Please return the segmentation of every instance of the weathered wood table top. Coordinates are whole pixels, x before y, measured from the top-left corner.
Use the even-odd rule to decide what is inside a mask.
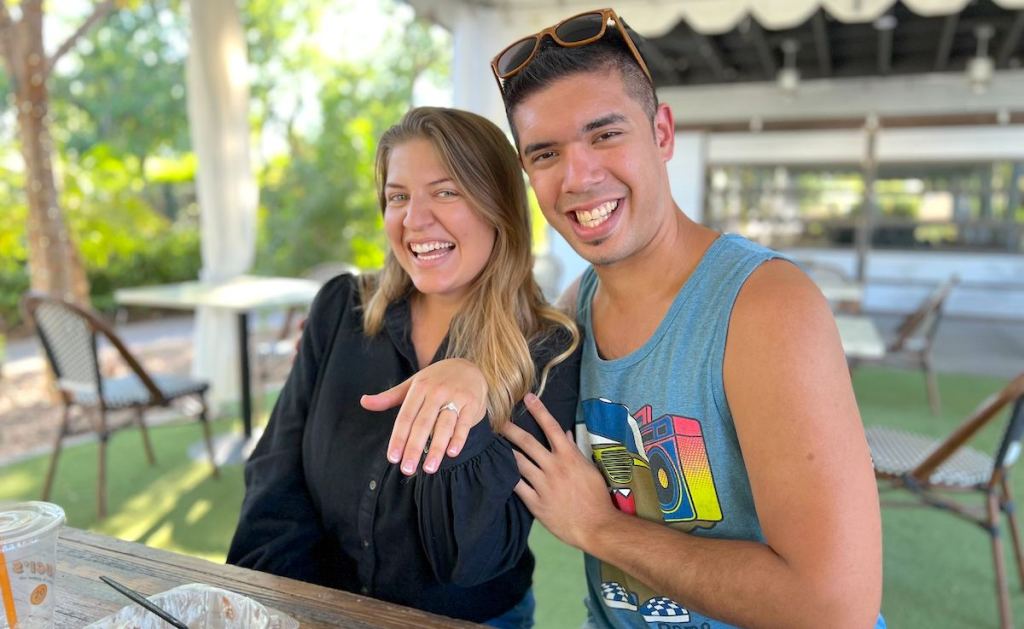
[[[58,546],[56,627],[79,628],[115,612],[131,602],[97,579],[103,574],[149,596],[188,583],[203,583],[240,593],[287,614],[299,621],[302,627],[385,628],[408,628],[475,627],[479,625],[448,618],[362,596],[233,566],[220,564],[72,528],[66,526],[60,533]]]

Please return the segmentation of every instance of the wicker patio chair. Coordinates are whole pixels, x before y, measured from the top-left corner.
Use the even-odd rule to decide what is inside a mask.
[[[1006,515],[1021,585],[1024,589],[1024,558],[1009,480],[1009,469],[1019,457],[1024,426],[1024,373],[1021,373],[1000,391],[986,400],[947,438],[939,440],[908,432],[879,426],[867,427],[866,432],[872,456],[876,477],[890,487],[910,492],[916,499],[912,504],[934,507],[958,516],[978,525],[989,534],[992,545],[1001,627],[1012,627],[1010,603],[1001,537],[1001,513]],[[1003,409],[1011,409],[995,455],[990,455],[967,445],[980,430],[996,419],[1004,416]],[[982,495],[985,500],[984,507],[965,503],[962,498],[955,498],[956,493]],[[901,505],[906,504],[883,500],[883,505]]]
[[[155,460],[143,412],[152,407],[166,407],[179,400],[191,404],[187,411],[199,418],[214,475],[218,476],[207,417],[206,394],[208,383],[181,376],[149,374],[111,327],[93,312],[59,298],[39,293],[28,293],[21,301],[27,319],[34,325],[57,381],[64,408],[61,425],[56,437],[43,491],[43,500],[47,500],[51,492],[57,465],[65,437],[92,432],[98,436],[98,466],[97,505],[100,519],[106,516],[106,445],[112,433],[134,422],[139,427],[147,459],[152,466]],[[131,371],[129,375],[114,378],[105,376],[101,369],[97,350],[99,337],[105,337]],[[109,422],[108,414],[115,411],[131,411],[129,421]],[[87,417],[88,423],[73,420],[76,409],[80,420]]]
[[[958,276],[952,275],[938,286],[924,299],[916,310],[908,315],[899,325],[895,336],[886,348],[886,362],[902,359],[921,369],[925,377],[927,398],[932,413],[936,415],[940,413],[941,402],[937,379],[932,363],[932,351],[935,338],[947,298],[959,280]]]

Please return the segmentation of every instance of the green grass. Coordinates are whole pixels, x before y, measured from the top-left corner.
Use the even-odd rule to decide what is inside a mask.
[[[195,420],[184,420],[149,429],[158,465],[151,467],[145,458],[140,435],[135,428],[116,432],[108,444],[107,496],[109,517],[98,522],[96,507],[96,445],[92,443],[66,448],[61,455],[51,500],[65,508],[68,525],[222,562],[237,520],[243,494],[242,467],[237,465],[222,468],[220,478],[213,478],[208,461],[195,462],[188,459],[186,452],[190,445],[201,440],[201,428]],[[39,499],[49,459],[48,454],[0,469],[0,501]],[[221,420],[213,423],[215,433],[241,429],[232,421]]]
[[[883,611],[890,627],[922,628],[955,626],[976,627],[998,627],[993,559],[988,535],[976,525],[947,513],[928,508],[883,507],[884,579]],[[939,376],[943,410],[940,416],[932,416],[926,406],[923,380],[918,374],[884,369],[863,369],[855,372],[854,383],[865,424],[894,426],[939,437],[946,436],[985,398],[1007,384],[1005,379],[968,376]],[[1009,541],[1008,531],[1004,528],[1004,550],[1013,615],[1017,626],[1024,626],[1024,596]],[[994,453],[1003,423],[994,422],[973,441],[974,447]],[[1024,495],[1024,465],[1012,468],[1011,481],[1018,505]],[[902,499],[902,494],[882,489],[882,498]]]
[[[95,508],[95,444],[85,444],[64,450],[52,500],[65,507],[70,525],[222,562],[237,519],[243,493],[242,467],[223,467],[220,480],[210,477],[208,464],[187,460],[186,449],[201,438],[197,423],[185,421],[151,429],[158,465],[152,468],[146,463],[137,431],[125,429],[111,440],[108,495],[110,517],[98,523]],[[891,628],[926,628],[957,625],[976,627],[997,625],[993,566],[988,538],[979,528],[950,515],[930,509],[885,508],[883,512],[885,571],[883,611]],[[854,382],[865,423],[889,425],[938,436],[945,435],[985,397],[1006,383],[1002,379],[967,376],[940,376],[944,413],[934,418],[927,409],[922,378],[916,373],[863,367],[855,373]],[[580,627],[584,617],[582,602],[584,591],[581,554],[559,542],[541,526],[535,526],[530,542],[538,561],[534,588],[538,602],[537,623],[540,628]],[[0,500],[37,499],[49,457],[39,457],[0,469]],[[1008,547],[1007,562],[1015,619],[1024,623],[1024,598]],[[1022,466],[1015,468],[1013,478],[1018,499],[1024,482]],[[983,433],[978,445],[994,447],[997,429]],[[216,432],[239,430],[237,423],[224,420],[215,423]]]

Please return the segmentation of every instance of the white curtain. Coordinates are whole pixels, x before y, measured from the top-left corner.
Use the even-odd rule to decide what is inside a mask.
[[[248,105],[249,98],[246,44],[235,0],[190,0],[191,38],[187,72],[187,96],[191,138],[198,162],[196,177],[201,220],[202,281],[220,281],[245,273],[253,263],[258,192],[250,163]],[[211,382],[210,401],[215,413],[226,401],[239,399],[240,386],[236,315],[204,307],[197,312],[194,343],[193,374]]]

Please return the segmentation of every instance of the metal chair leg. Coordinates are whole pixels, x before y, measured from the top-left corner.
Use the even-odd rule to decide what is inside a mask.
[[[205,442],[211,465],[213,469],[213,476],[219,479],[219,470],[216,462],[215,453],[212,442],[211,430],[208,418],[208,408],[206,398],[204,394],[200,394],[200,398],[201,408],[199,416],[199,420],[202,426]]]
[[[1018,575],[1021,588],[1024,590],[1024,550],[1022,547],[1019,527],[1015,511],[1015,503],[1014,503],[1008,480],[1004,476],[1000,482],[1002,494],[1001,506],[1003,511],[1007,515],[1015,557],[1017,562]]]
[[[135,420],[139,428],[145,451],[148,462],[152,466],[156,465],[156,460],[149,436],[147,427],[144,420],[144,410],[140,407],[135,407],[133,411],[135,415]]]
[[[107,446],[110,436],[107,423],[106,409],[101,407],[96,410],[96,428],[98,439],[98,455],[97,497],[98,513],[98,518],[102,520],[107,516],[107,509],[106,464]]]
[[[107,513],[106,463],[106,449],[109,438],[109,433],[103,433],[99,435],[98,448],[98,466],[97,489],[98,518],[102,520],[106,517]]]
[[[987,507],[989,531],[991,538],[996,577],[996,590],[1000,619],[1000,628],[1005,629],[1012,629],[1013,627],[1003,552],[999,531],[1000,519],[999,499],[994,492],[989,492],[987,496]]]
[[[922,355],[921,360],[921,364],[925,375],[928,401],[932,415],[939,415],[941,410],[941,403],[936,374],[931,364],[930,356]]]
[[[44,484],[42,496],[42,501],[48,501],[50,497],[58,461],[62,448],[63,439],[69,431],[69,426],[71,409],[70,405],[66,404],[64,406],[62,421],[54,442],[54,446]]]

